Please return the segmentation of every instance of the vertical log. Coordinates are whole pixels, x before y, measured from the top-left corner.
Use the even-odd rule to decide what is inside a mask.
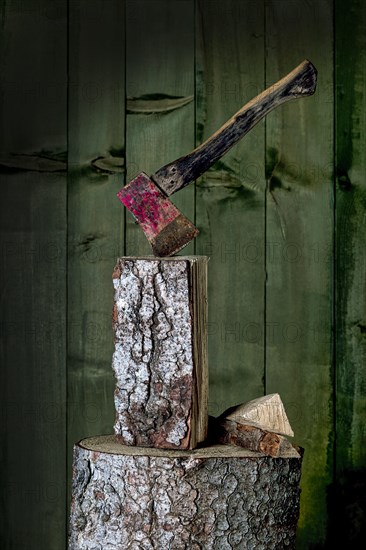
[[[118,260],[114,275],[115,299],[114,308],[115,352],[113,356],[113,367],[117,381],[115,393],[116,419],[114,430],[125,444],[161,447],[192,448],[205,439],[207,430],[207,320],[207,257],[176,257],[164,259],[125,257]]]

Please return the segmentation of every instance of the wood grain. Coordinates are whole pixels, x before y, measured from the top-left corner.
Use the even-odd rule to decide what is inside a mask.
[[[209,272],[209,354],[210,376],[210,413],[215,416],[234,404],[248,401],[263,394],[264,356],[264,285],[265,281],[264,262],[264,234],[265,226],[264,203],[265,186],[264,179],[264,125],[260,123],[252,131],[205,174],[201,177],[198,184],[196,206],[197,214],[196,223],[201,235],[196,239],[197,253],[210,255]],[[196,80],[197,98],[197,145],[207,138],[244,104],[265,88],[263,64],[264,48],[264,13],[260,2],[254,10],[251,1],[198,1],[196,40],[197,48]]]
[[[266,241],[267,245],[266,270],[267,274],[266,303],[267,334],[266,359],[266,393],[280,393],[296,437],[294,441],[305,448],[298,544],[299,548],[309,548],[310,544],[326,540],[326,489],[332,478],[332,393],[333,389],[332,344],[332,297],[333,197],[332,166],[333,152],[333,117],[332,104],[329,100],[333,79],[332,2],[308,3],[300,1],[287,2],[281,1],[268,1],[266,16],[268,58],[266,64],[266,82],[275,80],[286,68],[305,56],[312,60],[318,71],[318,90],[313,98],[284,106],[266,118],[267,219]],[[295,22],[302,21],[300,28]]]
[[[2,492],[0,516],[0,531],[1,549],[8,550],[18,548],[63,550],[65,546],[66,502],[66,416],[65,412],[66,388],[66,198],[66,36],[67,23],[66,6],[56,6],[46,1],[41,1],[27,10],[22,2],[2,2],[0,55],[2,88],[0,151],[2,151],[0,224],[1,234],[1,362],[0,377],[1,427],[1,480]],[[10,165],[3,160],[15,159],[21,162]],[[37,167],[31,166],[30,159],[38,159]],[[52,172],[56,164],[61,172]]]
[[[133,110],[129,109],[126,119],[126,132],[128,146],[126,152],[127,182],[143,171],[149,175],[171,160],[193,149],[194,143],[194,103],[190,101],[182,102],[173,110],[167,101],[162,109],[162,97],[189,98],[194,94],[194,0],[127,0],[126,39],[126,79],[127,101],[137,107]],[[139,226],[135,223],[131,214],[126,212],[126,253],[132,255],[151,254],[151,248]],[[194,186],[177,195],[173,201],[184,215],[194,223]],[[149,102],[149,111],[142,112],[137,108],[147,98]],[[184,249],[184,254],[192,254],[195,246],[192,244]]]

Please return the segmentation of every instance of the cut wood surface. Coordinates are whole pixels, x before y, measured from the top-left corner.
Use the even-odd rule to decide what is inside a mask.
[[[115,290],[114,315],[115,350],[112,364],[116,377],[115,403],[116,411],[115,432],[125,444],[180,448],[193,448],[207,436],[207,387],[208,383],[207,356],[207,257],[192,256],[160,259],[152,257],[124,257],[119,259],[113,274],[113,281]]]
[[[81,441],[74,449],[74,469],[70,529],[69,550],[93,550],[99,546],[106,550],[118,550],[122,548],[178,550],[221,549],[226,550],[295,548],[296,528],[299,511],[301,460],[295,452],[290,451],[286,457],[275,459],[233,446],[212,446],[192,451],[150,449],[120,445],[114,436],[100,436]]]
[[[279,394],[269,394],[240,405],[233,407],[222,413],[221,418],[231,420],[240,423],[254,426],[269,431],[288,436],[293,437],[294,433],[291,427],[288,419],[281,399]]]

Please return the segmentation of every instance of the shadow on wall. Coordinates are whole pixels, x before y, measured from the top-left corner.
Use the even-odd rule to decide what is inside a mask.
[[[328,518],[327,541],[326,546],[314,546],[313,549],[333,549],[336,547],[358,549],[364,548],[366,537],[366,469],[360,469],[360,470],[346,471],[338,477],[335,483],[329,486],[327,498],[328,502]]]

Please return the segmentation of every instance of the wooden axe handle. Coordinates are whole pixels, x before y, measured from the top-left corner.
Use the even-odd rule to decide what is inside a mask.
[[[214,134],[190,153],[166,165],[157,171],[152,177],[153,180],[168,197],[183,188],[196,179],[220,158],[238,141],[247,133],[265,116],[273,109],[289,100],[312,95],[316,90],[317,70],[309,60],[305,60],[287,75],[254,98],[245,105],[234,115]]]

